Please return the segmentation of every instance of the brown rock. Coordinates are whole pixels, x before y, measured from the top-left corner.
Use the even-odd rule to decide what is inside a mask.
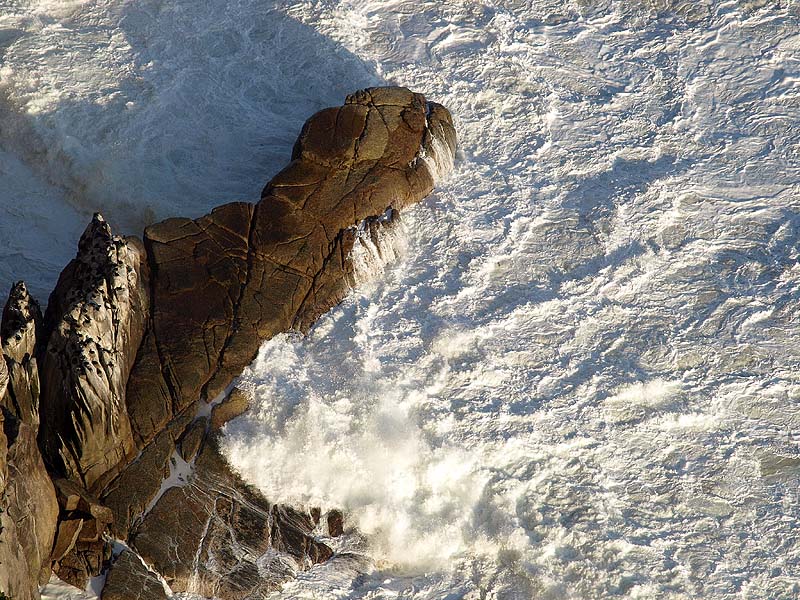
[[[110,531],[119,539],[127,539],[132,524],[142,515],[158,493],[164,480],[170,473],[169,463],[175,447],[169,434],[165,429],[142,452],[136,461],[130,464],[109,486],[103,493],[102,502],[110,508],[114,516],[114,521]]]
[[[60,509],[58,531],[52,553],[53,570],[63,581],[84,589],[90,577],[98,576],[111,556],[111,548],[105,539],[105,535],[114,517],[111,510],[99,502],[96,497],[74,482],[64,479],[54,480]]]
[[[18,282],[13,286],[4,309],[0,334],[2,338],[2,353],[8,366],[9,374],[9,384],[6,396],[6,407],[23,422],[33,425],[38,431],[39,419],[39,378],[36,357],[37,341],[41,336],[42,317],[38,303],[30,296],[24,282]]]
[[[230,394],[220,403],[214,406],[211,417],[211,428],[214,430],[219,430],[229,421],[245,412],[250,407],[250,397],[246,392],[234,387]]]
[[[129,550],[123,550],[109,570],[103,590],[103,600],[167,600],[167,595],[163,586],[156,576],[145,567],[139,557]]]
[[[84,520],[79,518],[63,519],[58,522],[58,530],[55,540],[55,544],[52,550],[52,561],[59,561],[74,548],[74,546],[77,541],[83,526]]]
[[[38,597],[38,576],[32,580],[24,552],[18,536],[17,525],[8,508],[15,500],[5,493],[10,483],[9,471],[7,462],[9,441],[8,434],[17,435],[13,430],[17,422],[9,423],[8,418],[12,415],[6,410],[0,410],[0,566],[0,590],[15,599],[31,600]],[[0,398],[6,393],[9,377],[5,362],[0,359]]]
[[[217,366],[218,359],[234,326],[235,308],[247,277],[248,242],[253,206],[245,203],[232,203],[220,207],[196,221],[185,219],[170,219],[150,227],[145,232],[145,243],[153,268],[154,302],[152,320],[153,341],[142,347],[129,384],[129,401],[134,410],[134,430],[147,443],[154,433],[153,429],[145,420],[152,414],[162,414],[164,404],[168,404],[173,415],[203,395],[203,388]],[[171,401],[167,403],[161,394],[162,389],[172,391]]]
[[[74,482],[60,478],[53,480],[56,490],[56,494],[62,514],[66,514],[74,512],[82,513],[87,518],[94,518],[105,524],[111,524],[114,520],[114,515],[111,509],[100,502],[96,497]]]
[[[146,563],[163,576],[173,590],[177,592],[185,590],[192,572],[193,561],[202,539],[208,520],[208,499],[197,497],[192,488],[180,487],[173,487],[165,491],[154,507],[132,533],[129,539],[131,544],[144,559]]]
[[[180,452],[183,459],[188,462],[192,461],[196,457],[200,450],[202,443],[205,438],[209,422],[209,418],[203,417],[197,419],[190,424],[180,441]]]
[[[293,570],[327,559],[331,554],[331,550],[310,536],[313,526],[310,517],[286,507],[276,507],[239,479],[230,469],[210,439],[197,459],[194,473],[189,485],[168,489],[132,536],[132,545],[145,561],[163,575],[174,592],[186,591],[191,577],[194,592],[223,599],[256,598],[273,590],[290,578]],[[259,570],[258,563],[263,562],[271,549],[279,551],[284,556]]]
[[[344,522],[343,513],[338,510],[330,510],[327,516],[327,522],[329,535],[332,537],[338,537],[342,535],[344,531]]]
[[[54,564],[53,570],[60,579],[80,589],[85,589],[90,578],[99,575],[111,558],[111,546],[103,540],[92,542],[85,542],[77,541],[71,551]]]
[[[81,238],[77,256],[63,271],[49,302],[45,323],[49,338],[40,362],[42,386],[42,445],[48,462],[56,470],[89,489],[99,489],[134,452],[135,448],[125,401],[126,382],[144,331],[149,302],[147,266],[142,249],[137,241],[113,236],[107,223],[98,213]]]
[[[155,336],[152,330],[148,330],[140,347],[128,382],[126,396],[127,408],[137,447],[142,448],[170,423],[173,416],[173,398],[161,368],[161,359],[156,345]]]
[[[18,543],[27,563],[28,576],[33,585],[38,585],[44,576],[49,577],[49,558],[55,535],[58,510],[54,489],[37,444],[39,417],[39,388],[38,371],[35,356],[41,323],[41,315],[38,305],[28,293],[24,283],[20,282],[13,286],[3,312],[2,330],[2,366],[7,368],[7,389],[0,396],[0,408],[4,413],[4,428],[6,432],[8,484],[4,492],[7,502],[6,512],[15,523]]]
[[[252,361],[262,341],[288,329],[306,330],[318,316],[340,301],[356,281],[350,254],[360,236],[367,236],[375,244],[381,241],[377,232],[396,223],[397,211],[421,199],[431,191],[435,178],[451,164],[455,149],[455,135],[448,111],[403,88],[372,88],[349,96],[344,106],[324,110],[307,120],[295,146],[291,163],[267,185],[258,204],[230,203],[197,220],[171,219],[146,229],[145,241],[153,271],[153,328],[141,350],[128,385],[129,403],[134,430],[144,442],[152,438],[170,410],[174,413],[198,398],[213,399]]]
[[[166,600],[168,597],[161,583],[155,574],[151,573],[134,553],[124,549],[114,562],[109,571],[102,593],[103,600]]]
[[[62,511],[73,511],[80,510],[89,513],[91,501],[85,491],[77,484],[65,479],[55,479],[54,481],[58,503]]]
[[[231,202],[198,219],[170,219],[146,229],[143,244],[114,236],[98,214],[80,239],[78,255],[61,274],[44,319],[22,285],[15,287],[3,315],[4,360],[0,362],[0,404],[3,420],[0,459],[0,488],[11,500],[2,522],[19,553],[0,549],[0,559],[11,565],[30,563],[29,580],[56,526],[41,528],[15,506],[35,507],[38,515],[53,507],[54,491],[47,501],[46,474],[35,445],[37,415],[43,416],[39,439],[49,467],[65,478],[56,482],[62,522],[54,548],[55,570],[65,580],[82,587],[111,557],[104,535],[112,521],[115,535],[130,537],[145,558],[183,591],[191,574],[202,592],[224,598],[250,598],[265,594],[287,579],[294,569],[328,559],[332,551],[310,534],[321,518],[268,502],[233,474],[207,436],[206,419],[196,419],[198,401],[216,398],[255,356],[261,342],[284,330],[307,330],[318,316],[340,301],[356,283],[394,255],[387,241],[400,221],[399,211],[429,194],[437,177],[452,164],[456,137],[448,111],[403,88],[373,88],[351,95],[341,107],[323,110],[307,121],[295,145],[291,163],[266,186],[257,205]],[[187,487],[169,489],[146,515],[165,478],[176,440],[180,440],[181,457],[195,461],[195,473]],[[247,408],[247,397],[237,390],[213,409],[209,429],[216,430]],[[127,556],[117,569],[120,579],[137,566]],[[9,584],[25,599],[24,582],[0,579],[0,585]],[[341,532],[343,523],[329,513],[328,530]]]
[[[56,532],[58,509],[54,488],[46,469],[37,445],[37,432],[34,426],[25,422],[20,422],[15,440],[8,451],[8,468],[9,482],[5,492],[8,499],[7,511],[16,524],[18,539],[26,560],[30,580],[37,585],[49,579],[50,554]]]
[[[330,558],[333,554],[332,550],[326,545],[314,539],[311,534],[314,528],[314,523],[310,516],[285,505],[274,505],[272,513],[273,522],[271,543],[274,549],[292,556],[300,562],[309,561],[313,564],[324,562]]]

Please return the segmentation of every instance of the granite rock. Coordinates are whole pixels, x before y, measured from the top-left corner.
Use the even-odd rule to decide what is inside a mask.
[[[156,575],[149,571],[135,554],[129,550],[123,550],[113,563],[109,571],[102,594],[103,600],[167,600],[168,596]]]
[[[53,470],[81,484],[87,489],[100,489],[136,451],[125,400],[127,380],[144,332],[149,303],[147,267],[142,247],[136,239],[116,237],[100,214],[96,214],[81,238],[76,258],[64,269],[50,298],[45,318],[47,345],[41,356],[41,426],[40,439],[46,460]]]

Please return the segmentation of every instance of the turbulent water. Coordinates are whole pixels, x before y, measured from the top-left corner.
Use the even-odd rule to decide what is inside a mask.
[[[406,85],[451,108],[462,144],[455,171],[428,201],[404,215],[401,239],[390,242],[404,257],[322,319],[308,337],[282,336],[267,343],[239,383],[255,397],[252,411],[227,427],[225,452],[242,473],[274,499],[345,509],[348,534],[335,542],[340,555],[286,585],[276,598],[526,599],[531,598],[794,598],[800,591],[800,1],[598,0],[229,2],[0,0],[0,204],[0,285],[25,276],[42,295],[67,260],[89,212],[101,208],[113,223],[131,232],[157,217],[199,214],[224,200],[255,199],[262,184],[284,163],[301,122],[318,107],[340,103],[346,92],[382,82]]]

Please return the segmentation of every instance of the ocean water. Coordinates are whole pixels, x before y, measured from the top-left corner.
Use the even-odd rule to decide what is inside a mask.
[[[0,1],[0,178],[0,284],[22,276],[44,294],[71,253],[83,223],[98,207],[125,232],[167,215],[196,215],[225,200],[254,199],[264,182],[284,163],[301,122],[317,108],[338,103],[351,90],[383,82],[406,85],[451,108],[462,143],[454,171],[427,201],[403,215],[403,229],[391,243],[400,260],[383,267],[366,246],[360,259],[373,277],[304,337],[284,334],[266,343],[238,383],[254,397],[252,410],[227,426],[223,443],[230,462],[274,500],[345,510],[347,534],[333,541],[338,556],[286,585],[275,599],[324,598],[475,600],[638,598],[786,599],[800,596],[800,30],[800,4],[795,0],[569,0],[220,2]]]

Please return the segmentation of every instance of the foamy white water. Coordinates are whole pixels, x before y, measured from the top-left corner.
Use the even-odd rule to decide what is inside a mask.
[[[72,216],[101,205],[124,224],[172,214],[197,214],[222,200],[255,196],[260,185],[281,165],[302,120],[316,107],[340,102],[348,91],[382,80],[410,86],[452,109],[463,147],[453,176],[424,204],[404,214],[406,257],[321,320],[307,338],[282,336],[267,343],[241,382],[256,398],[253,411],[227,426],[226,452],[236,466],[274,499],[345,509],[349,533],[336,542],[340,555],[286,585],[279,598],[527,599],[532,598],[791,598],[800,594],[800,349],[800,252],[800,35],[800,7],[795,0],[713,1],[319,1],[269,5],[260,3],[108,2],[16,3],[0,17],[3,33],[2,84],[12,122],[36,131],[43,144],[30,149],[19,140],[3,139],[3,243],[27,258],[2,260],[4,270],[21,264],[46,284],[73,249]],[[21,195],[53,203],[55,244],[29,243],[20,231],[34,207],[13,213],[11,201]]]

